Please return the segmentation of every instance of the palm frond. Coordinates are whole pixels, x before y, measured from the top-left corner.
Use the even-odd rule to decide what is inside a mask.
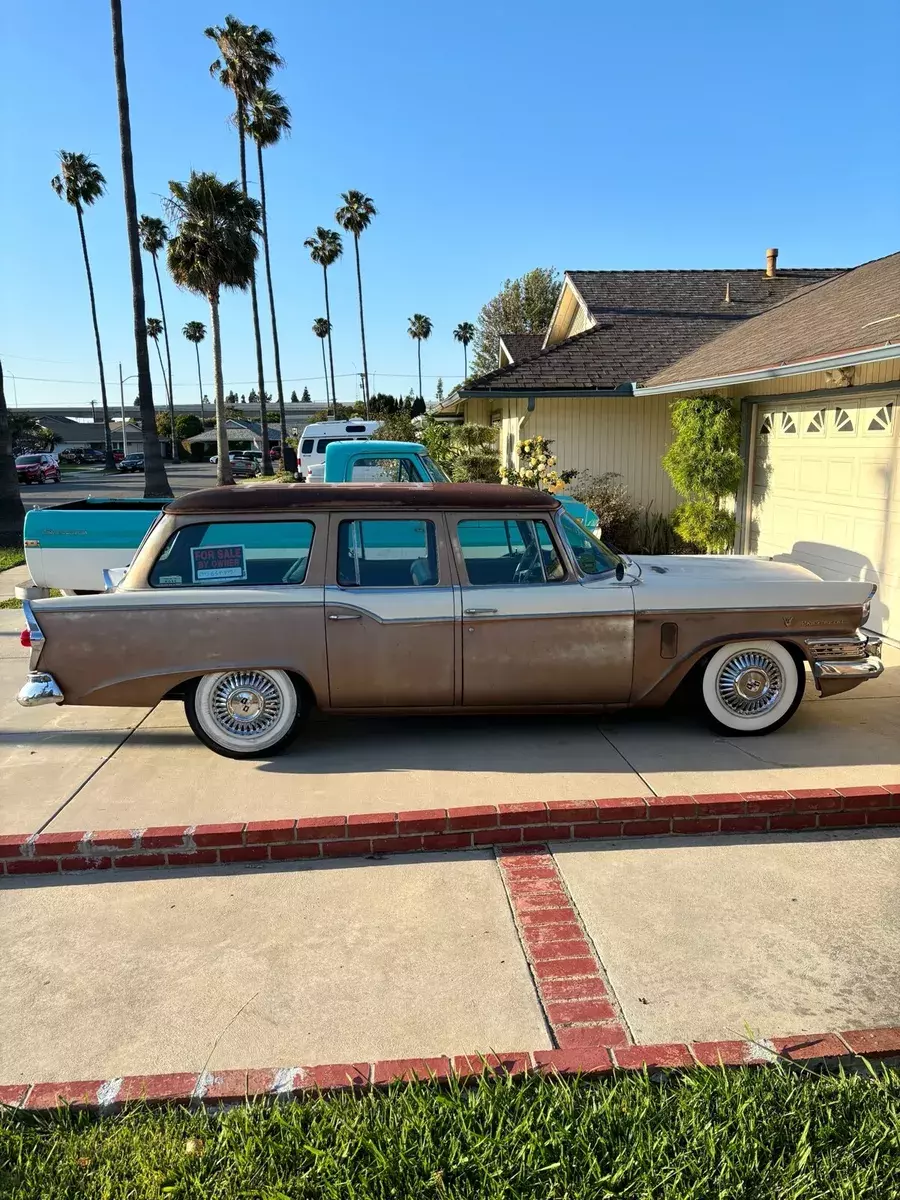
[[[142,248],[148,253],[154,256],[164,248],[169,236],[168,229],[164,221],[160,218],[144,214],[139,218],[138,227]]]
[[[454,331],[453,337],[465,346],[469,344],[473,338],[476,332],[475,327],[471,322],[461,322]]]
[[[312,327],[314,335],[322,339],[326,338],[331,330],[331,326],[325,317],[321,317],[314,320]]]
[[[319,226],[316,230],[315,235],[305,239],[303,245],[309,249],[311,260],[315,263],[326,268],[334,263],[343,254],[343,244],[339,232]]]
[[[162,334],[164,329],[163,323],[160,318],[150,317],[146,321],[147,336],[155,341]]]
[[[196,345],[203,341],[206,335],[206,327],[202,322],[194,320],[186,323],[183,328],[182,332],[186,339]]]
[[[284,61],[276,50],[276,39],[270,31],[253,24],[242,23],[233,16],[228,14],[222,26],[210,26],[205,31],[205,35],[216,44],[220,56],[210,65],[210,72],[243,103],[248,103],[255,91],[267,84],[274,71],[284,65]]]
[[[430,318],[422,314],[417,313],[409,318],[408,331],[409,336],[416,340],[427,340],[431,335],[433,328],[432,322]]]
[[[214,173],[193,172],[186,183],[169,181],[171,196],[165,200],[165,209],[177,230],[168,243],[167,260],[170,273],[179,286],[207,297],[217,295],[221,288],[245,289],[249,284],[258,252],[255,236],[260,232],[260,207],[258,201],[244,195],[238,182],[221,182]]]
[[[276,144],[282,136],[291,133],[291,114],[289,108],[280,94],[266,87],[260,87],[254,93],[249,102],[247,112],[247,132],[261,148],[265,148]]]
[[[373,218],[377,214],[377,210],[372,199],[359,190],[350,190],[340,195],[345,204],[338,208],[335,214],[335,220],[347,232],[357,236],[367,229]]]
[[[56,194],[75,207],[91,205],[105,193],[106,181],[96,164],[84,154],[62,150],[59,151],[60,173],[51,179],[51,186]]]

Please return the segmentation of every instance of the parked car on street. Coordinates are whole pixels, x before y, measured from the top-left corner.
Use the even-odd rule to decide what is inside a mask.
[[[144,461],[144,456],[141,452],[140,454],[130,454],[121,458],[116,465],[118,471],[125,473],[143,472],[145,468]]]
[[[880,642],[861,633],[874,589],[868,583],[823,581],[801,566],[742,556],[621,556],[591,534],[551,494],[508,486],[463,484],[297,484],[198,490],[169,503],[120,579],[110,579],[108,594],[25,601],[23,641],[31,646],[30,672],[17,698],[25,706],[51,703],[140,707],[179,698],[197,737],[217,753],[236,758],[271,756],[289,744],[313,704],[328,712],[452,714],[598,710],[660,705],[693,689],[711,722],[730,736],[771,732],[789,719],[801,701],[807,667],[823,697],[845,691],[881,674]]]
[[[260,460],[251,457],[249,455],[234,455],[231,459],[231,465],[232,473],[235,478],[244,478],[253,477],[260,473]]]
[[[21,454],[15,458],[15,463],[18,481],[23,484],[59,483],[61,479],[61,473],[59,463],[55,457],[48,453]]]

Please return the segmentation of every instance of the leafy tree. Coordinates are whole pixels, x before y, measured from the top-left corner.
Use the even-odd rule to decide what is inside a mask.
[[[250,100],[247,130],[256,145],[259,177],[263,249],[272,331],[279,419],[282,427],[286,427],[286,419],[278,333],[270,259],[263,149],[273,146],[291,131],[291,116],[289,108],[278,93],[266,87],[259,87]],[[293,472],[296,468],[296,460],[292,456],[284,467]]]
[[[560,287],[560,280],[555,268],[534,268],[519,279],[505,281],[500,292],[483,306],[479,315],[474,340],[473,369],[475,375],[485,374],[498,368],[499,337],[505,333],[545,333],[554,310]]]
[[[468,378],[467,355],[468,346],[476,334],[475,326],[470,322],[465,321],[459,324],[454,331],[454,338],[462,344],[464,352],[464,378]]]
[[[420,430],[420,437],[432,459],[446,471],[450,474],[452,467],[453,432],[454,426],[445,421],[438,421],[432,416],[426,416]]]
[[[225,399],[226,406],[234,407],[241,401],[236,391],[230,390]]]
[[[370,415],[374,418],[390,416],[393,413],[398,411],[401,403],[392,394],[378,393],[370,399]]]
[[[417,417],[426,413],[426,405],[422,395],[416,397],[411,408],[411,417]]]
[[[83,208],[92,206],[105,192],[106,181],[96,164],[84,154],[61,150],[59,154],[60,164],[60,173],[52,178],[51,186],[57,195],[72,206],[76,213],[87,280],[98,363],[105,438],[105,471],[115,471],[116,467],[113,457],[105,376],[94,289],[83,219]]]
[[[125,59],[121,0],[111,0],[114,61],[124,201],[132,292],[133,329],[138,383],[138,402],[144,459],[144,494],[146,498],[172,496],[154,426],[154,410],[145,317],[145,301],[134,176],[129,104]]]
[[[299,399],[295,389],[291,391],[290,399],[290,403],[299,403]]]
[[[359,247],[359,237],[369,226],[377,211],[371,198],[357,190],[350,190],[340,195],[344,203],[335,213],[335,220],[345,232],[353,235],[354,243],[357,279],[363,370],[363,398],[368,412],[369,398],[369,385],[365,333]]]
[[[301,402],[306,403],[311,403],[311,396],[308,387],[304,387],[303,394],[302,392]]]
[[[500,481],[498,429],[474,424],[452,426],[450,461],[450,474],[453,482],[473,482],[496,483]]]
[[[188,321],[183,328],[182,332],[186,339],[194,345],[196,355],[201,412],[204,416],[204,410],[206,399],[203,391],[201,370],[199,354],[199,345],[204,339],[206,335],[206,327],[201,321]]]
[[[430,337],[433,327],[430,318],[420,313],[416,313],[409,318],[408,329],[408,335],[416,341],[417,349],[419,397],[423,396],[421,358],[421,348],[422,342]]]
[[[234,123],[238,132],[241,188],[245,197],[249,197],[247,179],[245,144],[249,109],[255,94],[268,84],[274,71],[285,64],[276,50],[276,39],[270,31],[253,24],[244,24],[229,14],[221,27],[208,27],[204,32],[216,45],[220,56],[210,65],[210,73],[232,92],[235,102]],[[251,265],[249,282],[256,355],[258,390],[264,393],[264,374],[255,269],[255,260]],[[261,470],[265,477],[273,474],[269,451],[267,423],[263,420],[262,443],[263,460]]]
[[[20,547],[22,542],[22,533],[24,521],[24,509],[21,498],[16,470],[12,436],[10,426],[10,415],[6,406],[2,363],[0,363],[0,547],[11,546]]]
[[[174,421],[174,400],[171,356],[161,282],[158,267],[158,255],[165,247],[168,237],[168,230],[163,220],[145,214],[140,217],[138,227],[142,247],[151,257],[153,264],[161,315],[161,330],[163,334],[166,353],[167,372],[163,371],[170,415]],[[159,352],[159,342],[154,337]]]
[[[336,394],[332,339],[331,335],[332,331],[328,283],[328,268],[334,264],[344,251],[340,233],[318,226],[315,235],[305,239],[303,244],[310,252],[311,261],[322,267],[324,286],[326,314],[325,318],[317,318],[313,325],[313,332],[320,337],[327,337],[331,380],[331,401],[336,405]],[[325,332],[319,332],[323,327]]]
[[[246,289],[251,281],[258,251],[254,236],[259,232],[260,206],[234,182],[223,183],[214,174],[192,172],[188,183],[170,182],[171,199],[166,201],[167,212],[178,229],[168,246],[168,264],[170,272],[178,285],[207,298],[210,307],[217,424],[217,484],[233,483],[228,453],[219,312],[220,293],[223,288]],[[264,425],[264,449],[269,438]]]
[[[258,394],[255,389],[251,389],[251,390],[247,397],[246,402],[250,404],[257,404],[259,400]]]
[[[670,410],[675,439],[661,461],[675,488],[686,500],[673,514],[672,519],[677,533],[687,541],[703,547],[710,553],[727,551],[734,543],[735,519],[731,512],[722,507],[722,501],[734,497],[741,482],[743,467],[740,454],[740,416],[738,408],[726,398],[711,394],[674,401]]]
[[[412,442],[417,440],[416,430],[409,412],[402,410],[396,410],[383,416],[374,436],[378,440],[401,441]]]
[[[439,376],[435,390],[435,400],[437,404],[442,404],[444,397],[444,388],[443,379]]]

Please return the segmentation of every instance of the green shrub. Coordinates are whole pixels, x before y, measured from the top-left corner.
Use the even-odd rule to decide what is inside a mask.
[[[687,398],[673,403],[671,410],[674,439],[662,462],[676,490],[686,501],[673,515],[674,528],[684,538],[702,547],[708,552],[725,552],[733,545],[735,526],[734,516],[723,510],[722,501],[735,496],[742,478],[743,466],[740,454],[740,412],[729,399],[712,394]]]

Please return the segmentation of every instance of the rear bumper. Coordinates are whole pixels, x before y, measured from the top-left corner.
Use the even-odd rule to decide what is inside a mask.
[[[64,695],[52,675],[42,672],[29,672],[27,679],[17,694],[17,702],[24,707],[33,707],[48,704],[58,704],[64,702]]]
[[[877,679],[883,672],[884,666],[880,658],[874,654],[864,658],[853,660],[829,660],[817,661],[812,664],[813,675],[820,693],[824,696],[834,695],[848,690],[868,680]]]

